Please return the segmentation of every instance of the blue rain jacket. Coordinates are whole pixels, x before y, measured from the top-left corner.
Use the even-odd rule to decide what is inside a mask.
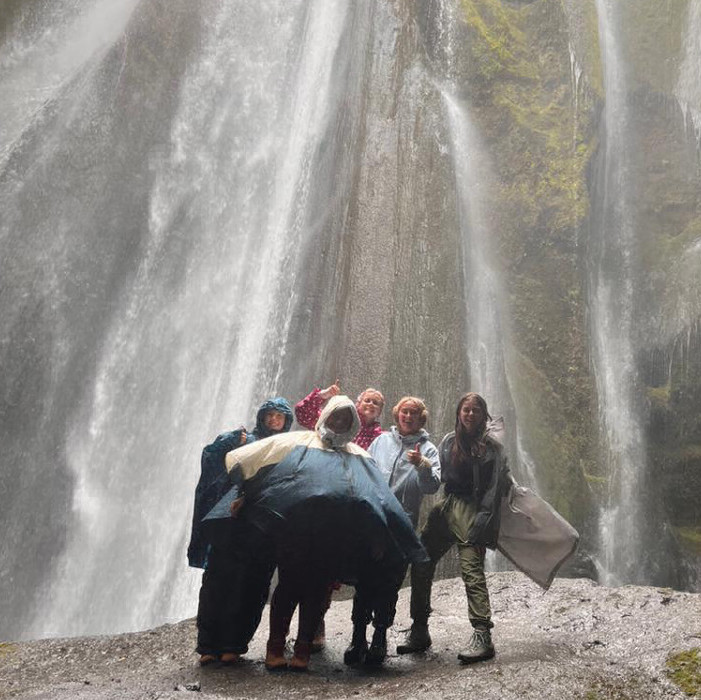
[[[201,459],[201,475],[196,489],[191,536],[187,554],[189,566],[206,569],[207,556],[211,543],[206,533],[201,526],[202,519],[221,499],[232,487],[225,465],[225,455],[241,445],[242,435],[246,436],[245,445],[268,437],[272,434],[264,425],[264,415],[270,411],[279,411],[285,415],[285,422],[282,432],[288,432],[294,419],[290,404],[283,398],[277,397],[264,402],[258,410],[255,427],[251,433],[242,428],[220,434],[214,442],[204,448]]]
[[[415,562],[427,561],[427,556],[406,513],[392,493],[372,459],[363,449],[351,442],[335,447],[322,427],[329,414],[339,408],[352,407],[357,421],[353,403],[346,397],[336,396],[324,407],[315,431],[299,431],[271,437],[252,445],[240,447],[226,456],[226,465],[231,477],[232,489],[206,517],[207,522],[229,518],[229,504],[240,495],[245,495],[245,503],[238,516],[244,518],[278,545],[283,545],[299,533],[317,544],[318,558],[336,579],[352,583],[355,579],[359,562],[372,551],[387,556]]]

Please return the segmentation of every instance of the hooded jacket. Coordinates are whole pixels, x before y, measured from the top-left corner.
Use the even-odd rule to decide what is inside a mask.
[[[225,467],[224,460],[227,453],[243,444],[250,444],[270,436],[272,432],[265,427],[264,420],[266,414],[271,411],[277,411],[285,415],[285,423],[281,432],[289,432],[293,419],[292,410],[288,402],[282,396],[266,400],[257,411],[255,428],[249,433],[244,427],[231,431],[218,435],[214,442],[204,448],[201,457],[201,474],[195,493],[195,500],[191,536],[187,554],[189,566],[206,569],[207,556],[210,546],[209,540],[201,527],[201,520],[227,492],[232,487]]]
[[[395,425],[390,430],[383,433],[374,440],[369,449],[369,453],[374,458],[383,477],[409,517],[414,527],[418,525],[420,506],[424,495],[434,493],[440,488],[441,470],[438,450],[428,438],[428,432],[423,429],[414,434],[402,436]],[[418,445],[423,458],[420,464],[416,466],[408,460],[407,453]]]
[[[379,543],[384,544],[384,551],[411,561],[425,561],[426,555],[409,520],[366,452],[350,441],[360,423],[354,404],[347,396],[337,396],[330,399],[322,411],[314,431],[298,431],[271,437],[251,445],[246,445],[227,454],[226,463],[233,489],[207,516],[207,521],[228,518],[230,501],[244,493],[246,501],[240,515],[275,541],[282,540],[290,530],[303,530],[318,538],[321,546],[337,543],[324,551],[333,561],[335,579],[354,581],[358,559],[346,554],[362,550],[366,552]],[[336,409],[350,408],[354,422],[347,433],[339,436],[328,429],[325,422]]]
[[[478,504],[478,511],[468,537],[469,542],[497,549],[520,570],[545,590],[549,588],[559,568],[576,550],[579,538],[577,531],[545,501],[529,489],[516,484],[508,467],[502,444],[504,430],[503,419],[498,417],[489,424],[487,431],[487,449],[484,456],[479,460],[479,474],[489,473],[490,478],[485,480],[474,474],[472,499]],[[453,432],[445,436],[439,447],[442,463],[448,465],[455,436]]]
[[[318,388],[314,388],[311,393],[295,404],[295,417],[301,426],[310,430],[314,430],[326,400],[321,397],[321,390]],[[359,415],[360,423],[357,431],[353,439],[354,444],[361,446],[366,451],[371,443],[377,436],[382,434],[382,427],[379,421],[374,420],[367,424]]]
[[[513,481],[502,446],[488,431],[485,438],[486,446],[485,454],[473,461],[472,494],[459,494],[460,498],[471,501],[477,505],[477,512],[472,526],[468,534],[468,543],[496,549],[499,530],[499,522],[502,497],[506,495]],[[444,437],[438,448],[446,474],[452,462],[452,450],[456,437],[454,431]]]

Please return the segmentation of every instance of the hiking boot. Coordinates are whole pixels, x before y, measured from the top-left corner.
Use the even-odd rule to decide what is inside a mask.
[[[204,666],[209,665],[218,661],[219,657],[215,655],[211,654],[201,654],[199,661],[200,666]]]
[[[221,654],[220,661],[225,665],[232,665],[238,662],[240,658],[240,654],[232,652],[226,652]]]
[[[379,665],[383,663],[387,655],[387,651],[386,628],[382,626],[377,626],[374,631],[371,643],[366,655],[365,662],[366,665]]]
[[[269,639],[267,643],[266,651],[265,666],[267,670],[272,671],[283,669],[287,667],[287,661],[284,655],[285,647],[285,640],[273,640]]]
[[[495,656],[495,650],[491,638],[491,634],[489,629],[474,629],[472,637],[466,650],[459,653],[457,658],[463,663],[471,663],[492,658]]]
[[[351,666],[364,663],[368,649],[368,644],[366,638],[366,625],[354,625],[352,639],[350,644],[344,653],[344,664]]]
[[[397,646],[397,654],[403,654],[416,653],[426,651],[431,645],[431,638],[428,629],[427,623],[419,623],[415,621],[412,625],[410,630],[405,639],[404,643]]]
[[[294,646],[294,653],[288,665],[291,670],[298,671],[307,671],[308,669],[311,653],[311,643],[297,640]]]

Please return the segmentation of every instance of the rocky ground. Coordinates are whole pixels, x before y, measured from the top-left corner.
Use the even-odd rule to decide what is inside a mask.
[[[427,700],[457,698],[501,699],[522,698],[639,699],[688,697],[669,676],[667,658],[701,646],[701,595],[647,587],[605,588],[585,579],[557,580],[547,595],[517,572],[488,574],[496,626],[493,635],[498,654],[494,660],[471,666],[460,666],[455,654],[468,641],[469,629],[463,589],[459,578],[436,582],[431,630],[434,644],[429,653],[413,657],[398,657],[393,651],[402,629],[408,626],[408,589],[401,592],[396,625],[391,634],[391,654],[383,668],[352,670],[342,664],[342,653],[349,639],[350,600],[335,601],[327,617],[328,649],[314,657],[309,673],[267,672],[263,664],[266,624],[262,625],[245,660],[232,667],[214,666],[199,668],[194,650],[195,631],[193,619],[144,632],[100,637],[44,640],[0,645],[0,694],[1,698],[103,700],[110,698],[130,699],[245,698],[419,698]],[[698,669],[686,670],[698,684]]]

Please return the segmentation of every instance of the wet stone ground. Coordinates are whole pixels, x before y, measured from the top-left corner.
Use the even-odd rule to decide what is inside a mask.
[[[666,675],[666,660],[670,655],[701,646],[701,594],[682,593],[664,589],[641,587],[605,588],[583,579],[558,579],[546,595],[519,573],[488,573],[494,611],[496,659],[471,666],[461,666],[455,655],[467,643],[470,634],[463,588],[459,578],[435,583],[431,629],[434,645],[427,654],[397,657],[395,644],[408,624],[408,589],[401,592],[396,623],[390,634],[390,657],[381,669],[348,669],[341,660],[350,636],[350,600],[334,601],[327,617],[328,642],[326,651],[314,656],[309,673],[267,672],[263,664],[268,612],[247,656],[233,668],[217,665],[199,668],[193,648],[196,633],[193,619],[145,632],[101,637],[46,640],[0,645],[0,698],[45,699],[162,699],[195,700],[199,698],[420,698],[425,700],[476,698],[480,700],[522,698],[639,699],[688,697]]]

